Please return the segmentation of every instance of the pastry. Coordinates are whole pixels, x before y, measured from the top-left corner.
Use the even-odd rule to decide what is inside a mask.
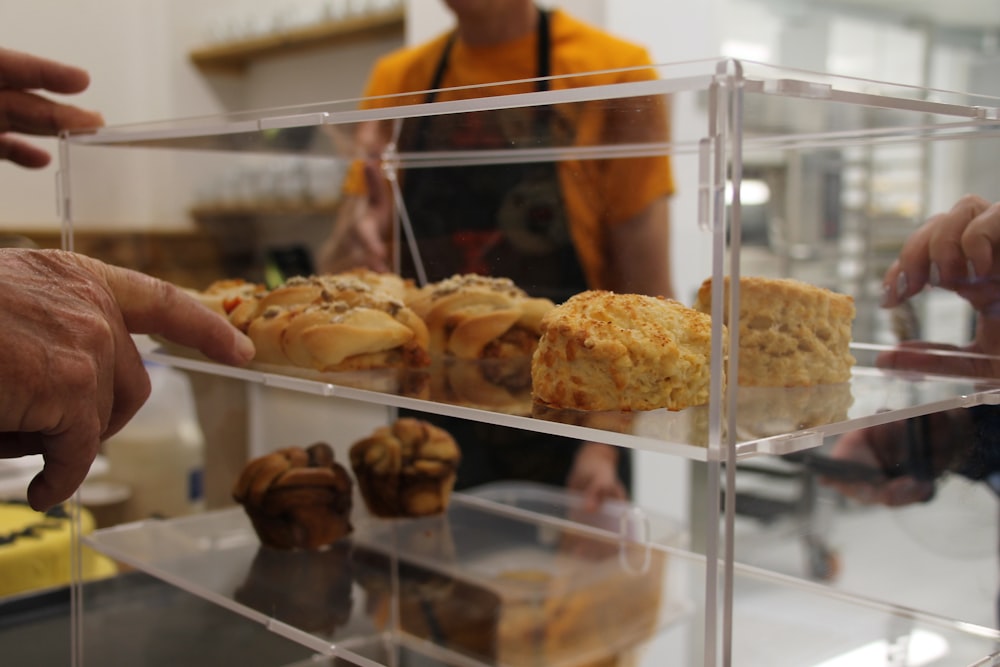
[[[474,360],[446,358],[432,362],[429,375],[430,400],[510,414],[526,415],[532,412],[530,364],[530,355],[517,358]]]
[[[851,330],[856,308],[852,297],[797,280],[756,277],[742,277],[740,281],[738,383],[744,386],[773,387],[807,386],[849,381],[855,360],[850,351]],[[708,278],[699,289],[695,308],[705,313],[711,313],[712,283]],[[730,280],[726,277],[725,292],[728,301]],[[728,312],[724,321],[728,325]]]
[[[280,286],[269,291],[235,283],[210,287],[213,292],[223,291],[224,309],[231,323],[249,336],[256,346],[255,362],[300,367],[324,372],[394,368],[426,367],[430,362],[427,330],[422,320],[400,300],[355,275],[292,277]]]
[[[507,278],[463,274],[430,284],[411,294],[406,302],[428,326],[429,348],[433,355],[445,355],[465,359],[497,359],[530,356],[537,343],[540,322],[543,315],[555,306],[549,299],[531,297]]]
[[[355,547],[355,574],[366,594],[367,610],[378,628],[389,628],[396,618],[404,632],[473,659],[478,664],[505,665],[571,665],[575,667],[615,667],[621,658],[655,634],[662,604],[667,555],[646,545],[635,547],[649,558],[626,553],[618,539],[594,538],[580,534],[573,544],[564,543],[535,552],[530,546],[467,566],[459,565],[434,569],[424,561],[411,560],[404,550],[398,560],[371,548]],[[634,557],[627,570],[621,558]]]
[[[332,543],[351,533],[350,516],[353,484],[345,468],[335,461],[332,449],[327,443],[316,443],[307,448],[288,447],[254,459],[248,463],[234,486],[233,497],[246,511],[262,544],[281,549],[317,549]]]
[[[340,541],[322,550],[279,550],[263,545],[259,547],[244,581],[235,591],[235,601],[298,629],[313,633],[332,634],[350,620],[353,604],[353,586],[352,547],[349,541]]]
[[[461,455],[458,445],[448,432],[430,423],[409,417],[399,419],[390,425],[378,428],[369,436],[353,444],[350,450],[350,461],[362,496],[371,514],[380,517],[413,517],[440,514],[447,508]]]
[[[533,399],[550,407],[577,410],[609,410],[628,411],[662,409],[677,410],[708,403],[710,378],[711,318],[672,299],[594,290],[577,294],[549,312],[541,321],[541,337],[531,365]]]

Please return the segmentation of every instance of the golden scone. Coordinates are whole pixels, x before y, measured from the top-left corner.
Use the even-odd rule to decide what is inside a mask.
[[[371,513],[380,517],[412,517],[439,514],[447,508],[461,455],[458,445],[447,431],[425,421],[407,417],[396,420],[393,424],[376,429],[370,436],[353,444],[350,450],[350,460],[362,497]]]
[[[233,498],[244,507],[261,542],[268,546],[283,549],[316,549],[332,543],[352,532],[350,517],[353,484],[345,468],[335,461],[332,449],[327,443],[316,443],[308,448],[287,447],[249,461],[233,488]]]
[[[855,316],[855,305],[852,297],[797,280],[756,277],[741,277],[740,282],[738,383],[744,386],[786,387],[845,382],[849,380],[855,360],[849,350],[852,323]],[[711,313],[711,279],[706,279],[699,289],[695,308],[706,313]],[[729,278],[724,285],[727,299],[729,294]]]
[[[577,294],[549,312],[541,321],[541,336],[531,367],[533,399],[552,407],[579,410],[651,410],[659,408],[679,410],[709,402],[711,322],[708,316],[671,299],[595,290]]]
[[[408,297],[407,304],[427,323],[431,354],[452,356],[463,359],[505,358],[530,355],[536,347],[541,317],[555,306],[549,299],[531,297],[507,278],[465,274],[456,276],[425,286]]]

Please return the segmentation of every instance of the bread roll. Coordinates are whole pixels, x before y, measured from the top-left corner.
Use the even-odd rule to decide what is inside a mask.
[[[505,358],[531,355],[537,343],[540,322],[543,315],[555,306],[549,299],[531,297],[507,278],[464,274],[427,285],[410,296],[406,303],[427,323],[431,355],[445,355],[463,359]]]
[[[738,382],[744,386],[786,387],[845,382],[849,380],[855,360],[850,352],[851,330],[856,308],[852,297],[797,280],[756,277],[742,277],[740,281]],[[706,279],[699,289],[695,308],[705,313],[711,313],[711,279]],[[725,285],[726,299],[729,294],[729,281],[727,277]],[[728,312],[724,319],[728,325]]]
[[[447,508],[461,455],[458,445],[447,431],[425,421],[407,417],[377,429],[370,436],[353,444],[350,450],[350,461],[362,496],[370,512],[378,517],[427,516],[441,513]]]
[[[532,360],[532,387],[533,399],[552,407],[580,410],[650,410],[661,408],[676,410],[707,403],[709,397],[711,330],[710,317],[673,300],[632,294],[618,294],[606,291],[586,291],[574,296],[548,313],[541,322],[541,339]]]
[[[272,290],[239,281],[223,281],[210,287],[203,295],[203,300],[222,309],[233,325],[247,333],[257,348],[255,358],[257,362],[308,368],[325,372],[390,368],[419,368],[429,366],[428,335],[424,322],[399,299],[355,275],[294,277]]]

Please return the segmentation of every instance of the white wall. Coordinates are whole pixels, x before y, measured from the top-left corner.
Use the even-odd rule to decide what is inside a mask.
[[[263,29],[292,14],[301,21],[316,15],[325,4],[322,0],[281,1],[277,0],[214,0],[210,3],[193,0],[102,0],[98,2],[67,2],[59,0],[0,0],[0,16],[17,18],[4,23],[3,46],[76,64],[90,71],[93,83],[85,93],[65,99],[79,105],[100,110],[108,124],[124,124],[220,113],[230,111],[359,97],[371,60],[402,42],[394,39],[272,59],[253,66],[244,77],[205,76],[189,62],[188,53],[233,28],[246,32],[248,23]],[[56,164],[39,171],[28,171],[0,162],[0,228],[53,228],[59,223],[54,194]],[[36,143],[54,149],[56,140],[41,138]]]

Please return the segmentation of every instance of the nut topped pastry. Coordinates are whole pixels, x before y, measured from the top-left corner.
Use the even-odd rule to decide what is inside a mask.
[[[395,368],[421,368],[430,364],[427,326],[401,299],[363,279],[360,274],[293,277],[273,290],[229,280],[209,288],[202,299],[219,303],[231,323],[249,336],[257,348],[256,362],[295,366],[326,372]]]
[[[332,543],[351,533],[350,516],[353,484],[345,468],[335,461],[332,448],[327,443],[316,443],[307,448],[288,447],[249,461],[233,488],[233,498],[244,507],[262,543],[279,549],[316,549]]]
[[[353,444],[350,450],[350,461],[362,496],[370,512],[378,517],[412,517],[439,514],[447,508],[461,455],[458,445],[448,432],[432,424],[415,418],[406,417],[397,420],[390,425],[378,428],[369,436]]]
[[[533,399],[550,407],[579,410],[616,411],[651,410],[659,408],[678,410],[708,402],[710,376],[711,318],[672,299],[594,290],[577,294],[549,312],[541,322],[541,338],[531,365]]]
[[[463,359],[506,358],[530,355],[536,346],[541,318],[555,306],[549,299],[531,297],[508,278],[463,274],[430,284],[412,293],[406,302],[428,325],[431,354],[452,356]]]

